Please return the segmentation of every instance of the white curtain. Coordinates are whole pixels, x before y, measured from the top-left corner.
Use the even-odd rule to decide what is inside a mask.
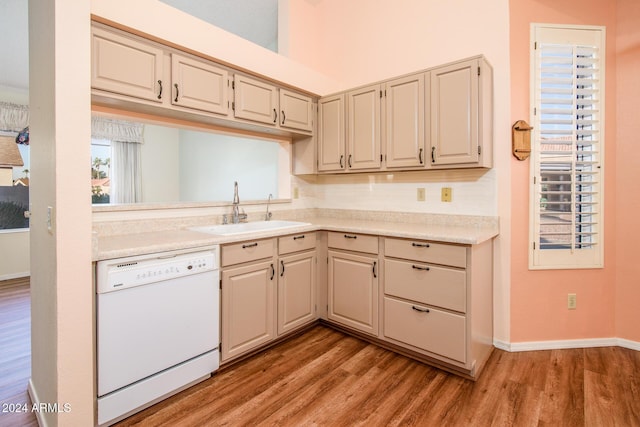
[[[110,203],[134,203],[142,201],[141,168],[141,147],[139,143],[131,142],[112,141],[111,145],[112,149],[112,157],[111,164],[112,170]]]
[[[99,139],[104,139],[112,141],[116,141],[136,143],[144,143],[143,132],[144,127],[142,123],[138,123],[122,120],[98,116],[92,116],[92,138]]]
[[[19,132],[29,125],[29,109],[27,105],[22,105],[4,102],[0,102],[0,131]]]

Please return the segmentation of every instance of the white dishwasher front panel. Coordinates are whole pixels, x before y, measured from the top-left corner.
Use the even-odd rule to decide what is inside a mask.
[[[102,396],[217,348],[219,343],[219,270],[212,270],[168,280],[122,289],[116,292],[97,293],[97,336],[98,396]]]

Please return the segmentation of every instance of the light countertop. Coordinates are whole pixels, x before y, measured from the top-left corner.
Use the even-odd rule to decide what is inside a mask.
[[[322,230],[376,235],[388,237],[407,238],[468,245],[480,244],[497,236],[500,230],[497,222],[493,224],[458,221],[447,224],[432,224],[421,222],[396,222],[392,221],[348,218],[330,218],[322,216],[299,220],[311,224],[298,227],[290,227],[285,229],[268,230],[232,236],[214,235],[187,229],[169,230],[94,237],[93,256],[94,261],[199,247],[307,232]]]

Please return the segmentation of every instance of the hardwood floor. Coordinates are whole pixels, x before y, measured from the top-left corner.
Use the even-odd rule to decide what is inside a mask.
[[[27,386],[31,373],[30,305],[29,277],[4,281],[0,282],[0,426],[14,426],[18,427],[37,426],[37,422],[34,414],[30,412],[25,413],[13,411],[15,404],[31,406],[31,402],[27,393]]]
[[[271,426],[407,426],[640,426],[640,352],[616,347],[511,353],[495,350],[479,380],[475,383],[393,353],[324,326],[317,326],[303,334],[218,373],[208,380],[120,422],[117,426],[252,426],[256,425]],[[30,370],[29,279],[0,282],[0,403],[30,403],[26,391]],[[0,426],[37,426],[34,414],[0,413]]]
[[[263,425],[294,426],[404,426],[408,425],[429,426],[640,426],[640,352],[617,347],[511,353],[495,350],[479,380],[475,383],[395,354],[323,326],[317,326],[304,334],[219,373],[210,379],[121,422],[118,426],[212,426],[216,425],[245,426]]]

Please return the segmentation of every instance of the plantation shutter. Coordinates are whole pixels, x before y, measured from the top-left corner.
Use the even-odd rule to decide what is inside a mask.
[[[602,186],[604,82],[604,29],[547,27],[534,25],[532,33],[535,41],[532,63],[534,127],[532,145],[532,241],[530,261],[530,268],[597,268],[603,265],[603,237]]]

